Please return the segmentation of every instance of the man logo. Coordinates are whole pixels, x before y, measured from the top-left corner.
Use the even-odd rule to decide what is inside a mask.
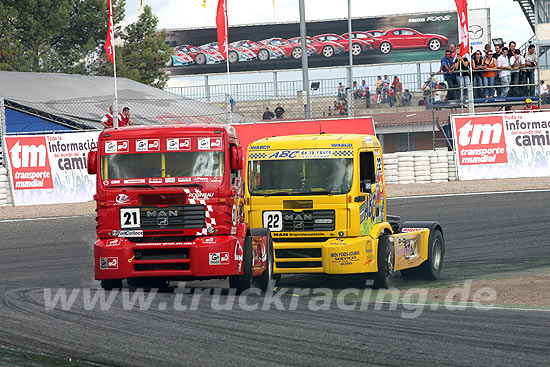
[[[157,218],[157,225],[160,226],[167,226],[169,223],[169,221],[168,217],[159,217],[161,218]]]

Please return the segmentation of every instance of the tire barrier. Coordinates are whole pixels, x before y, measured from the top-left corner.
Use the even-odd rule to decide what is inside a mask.
[[[453,181],[457,179],[456,170],[456,165],[453,152],[445,150],[439,150],[433,151],[415,151],[409,152],[389,153],[384,155],[385,179],[387,184],[399,184],[441,182]]]

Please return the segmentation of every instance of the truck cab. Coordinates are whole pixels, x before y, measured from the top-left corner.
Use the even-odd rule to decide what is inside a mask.
[[[349,274],[375,274],[375,285],[389,286],[389,279],[395,270],[402,270],[412,276],[413,271],[405,269],[418,267],[428,260],[430,233],[441,232],[441,238],[436,250],[441,261],[443,251],[442,232],[438,222],[418,222],[414,231],[409,231],[412,221],[399,225],[399,218],[387,217],[382,147],[376,137],[368,135],[321,134],[265,138],[250,144],[247,157],[246,211],[247,219],[252,226],[269,228],[274,242],[274,274],[305,273]]]
[[[231,286],[241,291],[251,286],[253,278],[269,277],[271,259],[269,255],[270,237],[267,230],[252,230],[244,219],[244,188],[241,174],[243,155],[235,130],[231,126],[217,125],[128,126],[120,129],[105,129],[99,137],[97,150],[91,151],[88,157],[88,173],[97,175],[95,199],[97,203],[97,239],[94,244],[95,275],[105,289],[120,288],[125,278],[130,286],[140,286],[146,283],[164,283],[173,280],[224,278],[229,277]]]

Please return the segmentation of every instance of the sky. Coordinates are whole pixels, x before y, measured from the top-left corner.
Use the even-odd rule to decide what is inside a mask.
[[[206,9],[202,5],[204,0],[142,0],[143,5],[150,5],[158,18],[160,29],[214,27],[217,0],[206,0]],[[299,13],[298,0],[228,0],[228,10],[229,26],[236,25],[299,21]],[[519,47],[530,38],[533,33],[517,2],[510,0],[468,0],[469,9],[490,8],[491,34],[493,38],[501,38],[505,41],[515,40]],[[397,0],[383,1],[371,0],[351,0],[352,17],[361,17],[422,12],[455,10],[454,0]],[[306,21],[347,18],[347,0],[305,0]],[[125,24],[137,20],[140,0],[127,0]],[[379,67],[378,72],[398,73],[415,71],[415,65],[402,66]],[[196,85],[202,82],[200,77],[179,77],[178,80],[171,80],[169,86],[184,85]],[[325,77],[341,77],[345,75],[343,70],[316,72]],[[281,73],[279,80],[291,80],[301,73],[295,72]],[[250,80],[258,80],[258,75],[236,77],[244,82],[250,77]],[[263,73],[266,80],[272,80],[268,73]],[[313,77],[318,77],[315,71],[311,70]],[[377,74],[376,69],[367,75]]]

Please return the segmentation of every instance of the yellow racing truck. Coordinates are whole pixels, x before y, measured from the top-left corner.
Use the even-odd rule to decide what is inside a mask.
[[[273,239],[275,279],[280,279],[281,274],[310,273],[343,274],[361,274],[374,280],[373,288],[388,288],[394,271],[400,271],[404,278],[438,279],[441,273],[445,251],[444,239],[441,225],[434,221],[420,221],[400,222],[400,218],[386,215],[386,195],[382,147],[375,136],[354,135],[320,134],[275,137],[262,139],[250,144],[247,155],[246,176],[246,216],[251,226],[269,228]]]

